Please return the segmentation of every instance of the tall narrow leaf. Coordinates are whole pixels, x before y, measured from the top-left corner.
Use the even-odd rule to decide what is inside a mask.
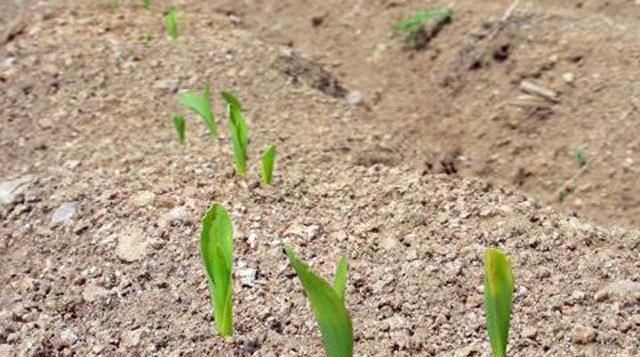
[[[275,146],[270,144],[266,147],[262,157],[262,173],[261,180],[264,185],[271,185],[272,179],[272,174],[275,160],[276,150]]]
[[[327,357],[351,357],[353,352],[353,346],[352,323],[348,312],[345,307],[343,299],[344,287],[346,280],[346,258],[342,258],[338,265],[335,288],[324,279],[312,272],[308,266],[298,258],[291,247],[286,246],[285,251],[290,263],[300,280],[311,306],[320,329],[325,350]]]
[[[211,109],[210,100],[210,92],[209,85],[205,84],[201,96],[192,91],[187,91],[180,96],[180,101],[182,105],[191,110],[202,118],[206,125],[210,134],[214,138],[216,138],[218,134],[214,116]]]
[[[222,92],[221,94],[227,105],[227,111],[229,119],[229,128],[236,169],[238,175],[242,176],[246,175],[246,167],[248,136],[246,121],[242,112],[242,108],[237,98],[229,92]]]
[[[178,38],[178,32],[177,19],[176,10],[172,8],[167,13],[165,17],[165,23],[169,34],[172,39],[175,40]]]
[[[232,262],[233,246],[232,239],[233,231],[232,224],[225,209],[222,205],[215,203],[208,210],[202,220],[202,228],[200,242],[200,250],[208,282],[209,291],[212,304],[216,329],[221,336],[231,336],[233,327],[232,316]]]
[[[512,296],[514,287],[512,274],[511,263],[507,256],[497,249],[490,248],[485,251],[484,263],[485,265],[484,288],[485,311],[487,322],[487,328],[491,346],[494,357],[505,357],[507,349],[510,324],[510,319],[512,304]]]
[[[176,115],[175,114],[172,118],[173,123],[177,136],[178,141],[180,144],[184,144],[185,140],[185,129],[186,125],[184,117]]]
[[[334,289],[343,302],[344,300],[347,277],[347,270],[348,266],[346,256],[342,256],[337,266],[336,270],[336,274],[334,282]]]

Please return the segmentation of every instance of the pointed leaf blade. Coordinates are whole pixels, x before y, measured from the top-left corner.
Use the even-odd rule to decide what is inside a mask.
[[[272,176],[275,159],[276,153],[276,149],[274,145],[271,144],[266,147],[262,157],[262,169],[261,182],[265,185],[271,185],[272,180]]]
[[[176,115],[172,116],[172,120],[176,133],[178,142],[182,145],[184,145],[185,141],[185,135],[186,123],[184,117]]]
[[[352,323],[349,314],[344,305],[343,301],[333,288],[328,282],[311,271],[309,267],[297,257],[295,253],[291,247],[286,246],[285,251],[291,265],[295,271],[308,298],[320,329],[325,350],[327,357],[352,357],[353,349]]]
[[[347,275],[348,265],[346,256],[342,256],[340,260],[337,265],[335,278],[334,283],[334,289],[342,301],[344,301],[345,292],[347,279]]]
[[[485,311],[487,322],[487,328],[491,346],[494,357],[504,357],[506,354],[510,324],[510,318],[512,306],[512,297],[514,286],[510,259],[499,250],[491,248],[485,251],[485,260],[484,293]]]

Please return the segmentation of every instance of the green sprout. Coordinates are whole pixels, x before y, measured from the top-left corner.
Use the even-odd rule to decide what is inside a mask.
[[[142,4],[145,9],[149,9],[150,8],[151,0],[143,0],[142,3]]]
[[[449,21],[453,15],[453,11],[447,8],[441,8],[443,9],[421,10],[417,11],[407,18],[403,20],[396,22],[393,26],[394,31],[405,35],[406,40],[416,46],[419,42],[421,36],[424,32],[424,26],[433,21]]]
[[[560,203],[563,203],[565,201],[567,194],[567,192],[565,188],[564,187],[559,190],[558,191],[558,199]]]
[[[272,175],[276,153],[276,149],[274,145],[271,144],[266,147],[262,157],[262,173],[261,180],[264,185],[271,185],[272,179]]]
[[[172,120],[177,136],[177,138],[178,142],[182,145],[184,145],[185,139],[185,131],[186,123],[184,117],[177,115],[173,115]]]
[[[234,159],[238,175],[242,176],[246,176],[246,167],[247,151],[248,137],[246,121],[242,112],[241,104],[235,96],[229,92],[222,91],[221,95],[227,104],[227,111],[229,118],[229,129],[231,137],[232,148],[234,153]]]
[[[285,246],[285,251],[289,261],[296,273],[308,298],[320,329],[325,350],[327,357],[351,357],[353,352],[353,338],[352,323],[344,302],[347,273],[347,259],[343,256],[338,263],[334,285],[330,285],[327,281],[310,270],[309,266],[299,259],[290,246]]]
[[[222,205],[215,203],[208,210],[202,220],[202,229],[200,241],[200,250],[208,282],[208,286],[212,305],[216,329],[220,336],[231,336],[233,327],[232,310],[232,281],[233,227],[226,211]]]
[[[207,83],[204,87],[202,95],[199,95],[192,91],[187,91],[180,96],[180,101],[182,105],[191,110],[203,119],[208,129],[210,135],[214,138],[218,136],[217,128],[210,104],[210,93],[209,86]]]
[[[167,13],[165,17],[165,21],[168,33],[173,40],[176,40],[178,37],[178,32],[177,19],[176,10],[172,8]]]
[[[581,168],[585,166],[587,162],[585,150],[582,148],[577,148],[575,152],[575,159],[577,164],[579,168]]]
[[[485,251],[484,266],[485,270],[484,283],[484,304],[487,323],[487,328],[491,346],[493,357],[505,357],[507,349],[510,324],[510,317],[512,309],[512,296],[514,288],[511,263],[508,257],[498,249],[489,248]]]
[[[147,32],[140,36],[140,40],[142,44],[146,47],[148,46],[152,39],[152,35],[149,33]]]

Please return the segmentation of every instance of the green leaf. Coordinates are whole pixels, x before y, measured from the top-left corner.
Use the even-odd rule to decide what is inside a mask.
[[[149,9],[150,7],[151,0],[143,0],[142,2],[143,6],[145,9]]]
[[[237,98],[229,92],[222,91],[222,98],[227,102],[227,111],[229,118],[229,128],[236,169],[238,175],[242,176],[246,175],[246,164],[247,154],[248,134],[246,122],[243,114],[241,105]]]
[[[297,257],[291,246],[285,246],[285,251],[291,265],[295,271],[303,287],[311,306],[320,329],[325,350],[327,357],[350,357],[353,353],[353,336],[351,320],[341,297],[334,288],[328,282],[311,271],[309,267]],[[346,277],[346,260],[338,264],[338,271],[345,269],[345,279]],[[336,283],[337,288],[345,283]]]
[[[222,205],[215,203],[208,210],[202,220],[202,228],[200,242],[200,250],[208,280],[209,291],[213,307],[213,311],[216,329],[221,336],[230,336],[233,330],[232,313],[232,281],[233,227],[226,211]]]
[[[211,109],[210,100],[210,91],[209,86],[207,83],[203,89],[203,93],[199,95],[192,91],[187,91],[180,96],[180,103],[185,107],[191,110],[202,118],[206,125],[210,134],[213,138],[217,138],[217,126]]]
[[[175,41],[178,37],[178,32],[177,19],[176,10],[172,8],[167,13],[165,17],[165,22],[167,30],[170,36]]]
[[[272,179],[272,175],[276,153],[276,149],[275,146],[270,144],[266,147],[262,157],[262,173],[261,180],[264,185],[271,185]]]
[[[174,115],[172,119],[173,123],[177,136],[178,142],[183,145],[185,141],[185,131],[186,123],[184,117],[176,115]]]
[[[346,256],[342,256],[337,266],[335,279],[334,282],[334,289],[343,302],[344,302],[347,277],[347,271],[348,265]]]
[[[507,256],[497,249],[490,248],[485,251],[484,266],[485,264],[484,289],[484,303],[487,322],[487,328],[491,346],[494,357],[505,357],[507,349],[510,324],[510,318],[512,306],[512,296],[514,287],[512,274],[511,263]]]
[[[420,30],[425,25],[432,21],[440,21],[453,17],[453,12],[447,8],[442,9],[421,10],[415,12],[409,17],[394,24],[393,29],[398,32],[407,33],[413,33]]]
[[[582,148],[577,148],[575,154],[575,159],[577,164],[579,168],[581,168],[585,166],[587,162],[585,150]]]

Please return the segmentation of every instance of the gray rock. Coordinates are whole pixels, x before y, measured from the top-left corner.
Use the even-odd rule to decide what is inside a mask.
[[[349,105],[354,106],[361,104],[363,100],[363,96],[361,92],[356,90],[355,91],[351,91],[347,94],[346,99]]]
[[[185,207],[181,206],[177,207],[175,207],[168,212],[165,216],[165,220],[169,223],[180,222],[185,222],[189,221],[189,215]]]
[[[155,82],[154,86],[155,88],[167,91],[174,93],[178,90],[180,83],[181,82],[177,79],[169,78],[165,79],[162,79]]]
[[[52,215],[51,220],[52,225],[62,224],[68,224],[74,216],[77,209],[77,202],[64,202],[56,209]]]
[[[60,339],[68,346],[72,346],[78,339],[78,337],[73,330],[67,328],[67,329],[63,330],[60,335]]]
[[[248,286],[251,287],[255,286],[256,278],[256,270],[251,268],[241,268],[236,271],[236,275],[237,275],[242,285]]]
[[[35,180],[35,176],[31,175],[27,175],[14,180],[0,182],[0,204],[10,204],[14,202],[20,195],[25,193]]]
[[[571,336],[573,343],[580,344],[588,344],[594,342],[596,338],[597,334],[593,328],[581,326],[577,326],[571,331]]]
[[[594,297],[596,301],[600,302],[608,300],[630,303],[640,303],[640,282],[636,282],[629,280],[620,280],[611,283],[596,293]]]
[[[133,262],[142,259],[146,254],[147,245],[142,236],[142,232],[136,228],[129,231],[121,233],[118,238],[118,242],[116,248],[116,254],[118,258],[125,262]]]

